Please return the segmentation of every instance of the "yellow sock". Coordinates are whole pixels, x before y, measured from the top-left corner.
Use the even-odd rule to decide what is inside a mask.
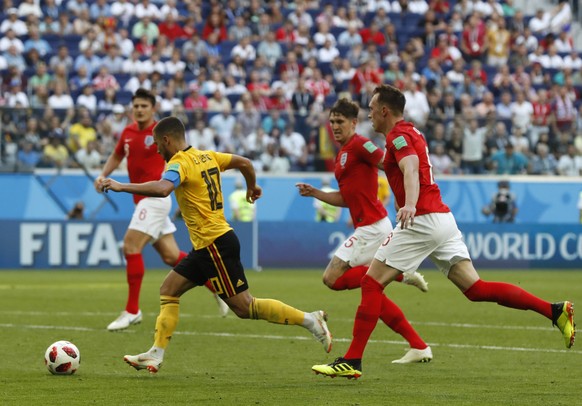
[[[250,319],[261,319],[272,323],[292,325],[302,325],[303,323],[305,313],[286,304],[277,300],[253,298],[253,299],[249,307]]]
[[[161,295],[160,298],[160,313],[156,320],[155,331],[155,336],[154,347],[158,347],[164,349],[167,347],[174,331],[175,331],[178,322],[179,314],[179,305],[180,299],[179,297],[165,296]]]

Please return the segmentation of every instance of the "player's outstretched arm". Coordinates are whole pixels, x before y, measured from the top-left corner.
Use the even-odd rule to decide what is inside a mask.
[[[226,169],[238,169],[241,173],[245,179],[247,187],[247,201],[250,203],[254,203],[257,199],[261,197],[262,193],[261,187],[256,184],[256,176],[252,162],[248,159],[239,155],[233,154],[230,162]]]
[[[295,184],[301,196],[309,197],[313,197],[323,202],[334,206],[343,207],[348,207],[344,200],[340,192],[336,191],[326,192],[316,188],[309,184],[299,182]]]
[[[102,187],[102,191],[107,193],[109,191],[129,193],[152,197],[165,197],[171,194],[174,189],[174,183],[164,179],[156,181],[152,181],[139,184],[135,183],[121,183],[109,178],[107,178],[101,181]]]

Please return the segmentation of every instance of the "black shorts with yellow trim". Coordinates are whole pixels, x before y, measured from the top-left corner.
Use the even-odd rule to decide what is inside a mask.
[[[233,230],[231,230],[219,237],[210,246],[200,249],[191,251],[174,269],[174,271],[201,287],[209,280],[212,284],[217,294],[223,299],[231,297],[248,289],[248,284],[240,258],[240,244],[238,238]]]

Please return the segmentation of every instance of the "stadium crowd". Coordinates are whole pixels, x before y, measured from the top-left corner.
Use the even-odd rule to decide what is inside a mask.
[[[2,169],[16,171],[40,167],[74,167],[99,168],[114,148],[120,132],[131,120],[131,95],[140,87],[152,90],[158,98],[158,116],[177,115],[187,124],[189,143],[197,148],[236,153],[251,158],[259,172],[317,171],[330,170],[336,149],[328,122],[329,107],[341,96],[358,101],[362,111],[357,131],[383,147],[384,137],[372,131],[366,109],[376,84],[391,83],[404,91],[407,102],[404,116],[426,135],[434,173],[452,174],[520,174],[581,176],[582,172],[582,53],[574,47],[571,31],[578,1],[558,0],[551,9],[528,15],[513,6],[513,0],[366,0],[288,1],[232,0],[224,1],[128,0],[4,0],[0,20],[0,67],[2,78],[0,97]]]

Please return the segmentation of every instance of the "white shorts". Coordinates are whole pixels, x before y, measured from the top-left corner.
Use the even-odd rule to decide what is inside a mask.
[[[417,270],[425,258],[430,258],[440,271],[447,276],[451,266],[470,257],[468,250],[452,213],[432,213],[415,217],[413,228],[401,229],[399,224],[382,244],[375,254],[375,259],[385,263],[391,267],[405,273],[412,273]]]
[[[128,228],[142,232],[151,236],[154,242],[164,235],[175,233],[176,228],[169,217],[172,205],[172,201],[170,196],[163,198],[148,197],[139,201],[135,208],[131,221]]]
[[[373,224],[357,228],[351,236],[347,238],[341,246],[335,251],[335,256],[347,263],[352,267],[370,264],[379,246],[386,238],[392,230],[392,224],[387,217]]]

